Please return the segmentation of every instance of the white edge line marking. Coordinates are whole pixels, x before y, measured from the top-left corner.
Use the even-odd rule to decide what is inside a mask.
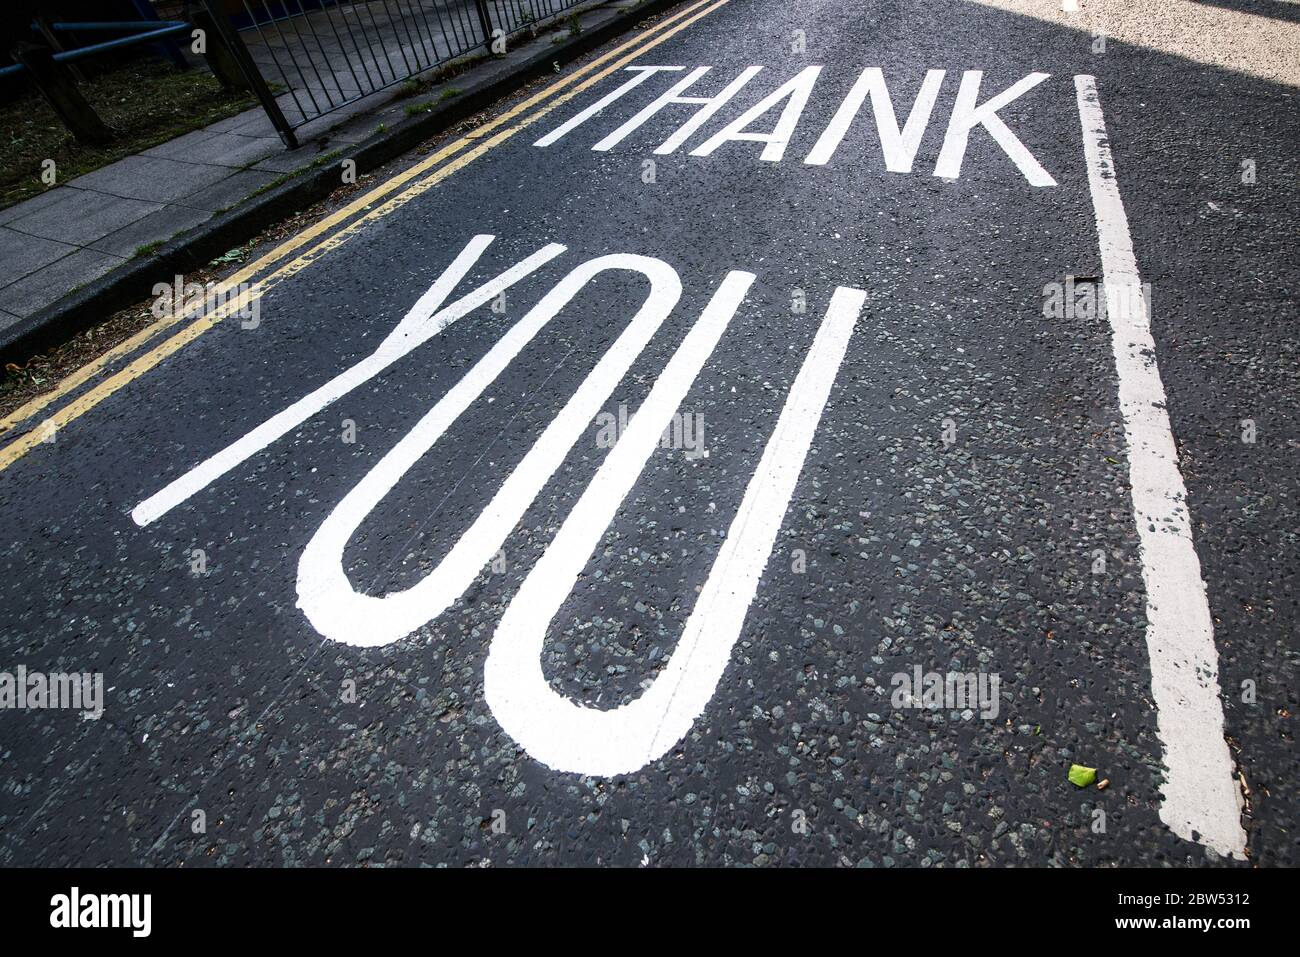
[[[485,668],[485,697],[500,726],[535,759],[558,771],[604,776],[633,773],[663,755],[688,733],[716,690],[757,590],[866,295],[860,290],[841,287],[836,290],[675,650],[649,689],[629,704],[607,711],[581,706],[554,692],[543,673],[541,659],[546,632],[642,470],[666,424],[691,385],[730,317],[726,307],[706,310],[660,376],[647,399],[509,605],[491,641]],[[731,272],[726,283],[738,276],[747,284],[752,275]]]
[[[1129,474],[1147,598],[1147,641],[1158,730],[1167,768],[1160,817],[1179,837],[1201,842],[1223,855],[1243,858],[1247,839],[1240,821],[1241,797],[1224,734],[1224,719],[1218,679],[1218,660],[1206,588],[1192,536],[1185,486],[1181,475],[1150,327],[1149,307],[1143,291],[1094,77],[1080,74],[1075,79],[1091,195],[1095,212],[1129,463]]]

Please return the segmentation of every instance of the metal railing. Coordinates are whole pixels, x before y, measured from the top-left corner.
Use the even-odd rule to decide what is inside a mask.
[[[158,49],[179,67],[186,68],[188,64],[175,41],[192,29],[187,22],[174,20],[160,21],[147,4],[138,3],[143,19],[132,21],[56,21],[38,16],[30,25],[32,36],[44,42],[18,41],[8,51],[15,63],[0,67],[0,82],[15,76],[25,76],[40,92],[50,107],[79,142],[91,145],[104,145],[115,136],[77,88],[86,78],[77,63],[87,59],[146,44]],[[109,34],[109,39],[67,49],[65,41],[88,34]]]
[[[203,0],[204,8],[240,65],[279,134],[290,147],[297,145],[293,130],[323,115],[474,51],[502,53],[504,40],[553,19],[590,0],[239,0],[235,3]],[[271,86],[284,91],[272,95]]]
[[[59,63],[68,63],[126,47],[155,42],[165,39],[171,40],[190,31],[190,25],[183,21],[156,21],[94,22],[34,22],[31,27],[33,33],[42,34],[53,51],[51,59]],[[126,35],[66,50],[57,38],[61,33],[96,32],[121,33]],[[0,67],[0,77],[20,74],[28,68],[21,62]],[[169,56],[174,55],[182,66],[186,63],[178,54],[174,54],[174,47],[169,44],[165,47]]]

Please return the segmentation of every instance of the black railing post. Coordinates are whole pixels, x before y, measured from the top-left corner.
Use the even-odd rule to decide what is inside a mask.
[[[210,69],[225,90],[235,92],[252,92],[239,61],[231,49],[221,37],[211,15],[206,9],[199,8],[192,11],[190,17],[191,24],[205,35],[202,54]]]
[[[475,0],[475,6],[477,11],[484,40],[484,45],[491,49],[493,40],[492,33],[493,28],[486,3],[486,0]]]
[[[55,52],[64,52],[63,46],[47,17],[38,16],[33,19],[33,27],[40,33],[46,44]],[[87,79],[75,63],[68,63],[64,65],[77,83],[84,83]]]
[[[46,46],[20,41],[11,48],[11,56],[26,68],[37,88],[77,140],[83,144],[102,145],[112,140],[113,134],[81,94],[66,67],[53,59],[52,50]]]
[[[217,6],[217,0],[202,0],[202,10],[196,10],[192,20],[196,25],[208,33],[207,42],[223,43],[236,60],[250,88],[256,96],[283,142],[291,149],[298,148],[297,138],[238,33],[226,16]]]

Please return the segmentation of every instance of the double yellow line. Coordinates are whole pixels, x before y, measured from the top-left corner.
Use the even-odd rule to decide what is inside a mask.
[[[0,471],[6,469],[36,446],[232,314],[237,314],[280,282],[306,268],[326,253],[338,248],[372,222],[386,216],[581,93],[730,1],[699,0],[552,84],[497,117],[434,152],[418,164],[398,174],[337,211],[305,229],[222,281],[210,298],[222,305],[210,311],[197,310],[158,320],[62,380],[56,388],[35,398],[0,421],[0,434],[14,428],[75,391],[117,361],[128,356],[161,333],[189,319],[194,321],[43,419],[0,450]]]

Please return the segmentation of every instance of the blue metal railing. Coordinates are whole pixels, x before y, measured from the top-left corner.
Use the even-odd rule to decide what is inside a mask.
[[[61,32],[81,31],[92,32],[110,32],[145,29],[141,32],[65,51],[56,52],[51,57],[57,62],[69,62],[87,58],[106,51],[158,40],[189,32],[191,25],[183,21],[161,21],[98,22],[54,23],[50,25],[53,30]],[[27,68],[18,63],[0,68],[0,77],[18,74]],[[39,29],[33,24],[34,32]]]

